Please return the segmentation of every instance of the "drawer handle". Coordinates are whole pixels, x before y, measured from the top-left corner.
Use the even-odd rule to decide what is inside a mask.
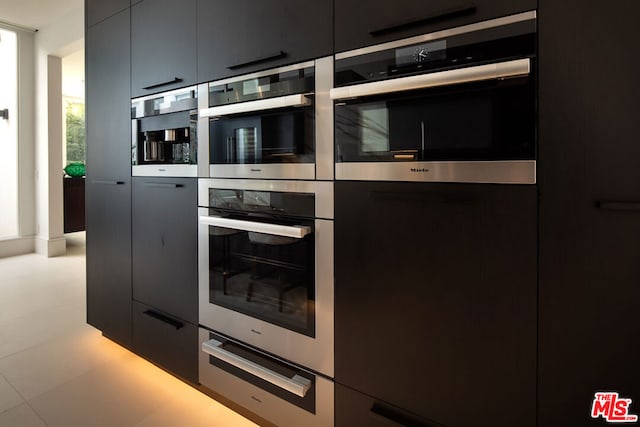
[[[183,323],[173,319],[169,317],[151,310],[146,310],[143,314],[167,324],[171,325],[172,326],[177,330],[178,330],[184,327]]]
[[[290,378],[258,364],[254,362],[243,358],[222,348],[223,343],[213,339],[203,342],[201,348],[204,353],[230,364],[244,371],[273,384],[300,397],[304,397],[311,386],[311,381],[307,378],[297,375]]]
[[[104,185],[123,185],[126,183],[123,181],[119,181],[101,180],[93,180],[92,182],[93,184]]]
[[[278,51],[271,54],[257,58],[251,59],[243,62],[228,66],[227,69],[233,70],[263,63],[285,58],[287,57],[287,53],[283,51]]]
[[[184,79],[178,77],[174,77],[173,79],[166,81],[155,83],[142,88],[142,89],[147,90],[149,90],[178,83],[182,82],[183,80]]]
[[[374,37],[381,36],[387,34],[401,31],[440,20],[449,19],[463,15],[474,13],[476,9],[475,3],[465,3],[452,7],[435,11],[425,16],[395,23],[382,28],[370,30],[369,34]]]
[[[171,183],[159,183],[145,182],[144,185],[148,187],[159,188],[172,188],[170,189],[177,188],[183,188],[185,184]]]
[[[636,212],[640,212],[640,202],[627,202],[605,201],[598,201],[594,204],[597,208],[605,210],[619,211]]]
[[[375,402],[369,411],[374,415],[402,426],[411,427],[438,427],[443,425],[436,423],[427,423],[410,416],[406,415],[388,407],[376,403]]]

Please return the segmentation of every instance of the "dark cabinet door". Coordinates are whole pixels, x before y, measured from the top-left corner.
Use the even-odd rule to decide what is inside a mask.
[[[415,0],[375,0],[364,2],[357,0],[335,0],[335,51],[339,52],[408,37],[526,11],[535,10],[537,6],[537,0],[431,0],[427,1]]]
[[[131,7],[132,91],[132,97],[141,96],[196,84],[196,0],[145,0]]]
[[[86,36],[86,81],[87,175],[86,181],[87,299],[87,321],[101,330],[103,334],[126,346],[131,347],[131,197],[130,174],[130,104],[129,29],[130,15],[127,9],[87,29]]]
[[[537,191],[536,186],[335,182],[335,381],[421,417],[449,426],[535,426],[536,372],[536,240]]]
[[[299,62],[332,54],[333,42],[333,2],[329,0],[317,0],[310,2],[302,2],[295,0],[198,0],[198,81],[209,81],[232,75],[237,75]]]
[[[128,8],[130,5],[130,0],[85,0],[85,4],[86,26],[89,27],[113,15],[118,12]]]
[[[539,426],[580,426],[605,424],[604,419],[592,420],[591,411],[595,393],[603,391],[619,392],[621,398],[633,399],[629,413],[640,414],[640,376],[637,371],[640,352],[634,342],[640,334],[640,169],[637,164],[640,156],[638,109],[640,94],[636,71],[640,66],[640,59],[633,52],[640,37],[637,19],[640,14],[640,3],[631,0],[615,2],[615,7],[572,0],[563,2],[541,1],[539,13],[540,61],[539,106],[540,264]],[[603,22],[607,22],[607,31],[596,31]]]
[[[133,179],[133,218],[132,241],[133,267],[133,295],[134,299],[194,324],[198,324],[197,241],[197,180],[192,178],[150,178],[141,177]]]
[[[94,180],[89,178],[87,183],[86,206],[87,215],[86,234],[87,300],[87,322],[102,331],[104,335],[125,346],[131,348],[132,343],[131,330],[131,188],[129,182],[119,181]]]

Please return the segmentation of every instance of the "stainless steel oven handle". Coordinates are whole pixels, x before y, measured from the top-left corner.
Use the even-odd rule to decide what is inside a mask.
[[[202,118],[213,117],[218,117],[242,113],[262,111],[288,107],[301,107],[311,105],[311,99],[304,94],[296,94],[279,97],[269,98],[260,100],[243,102],[220,106],[212,107],[200,110],[199,116]]]
[[[522,59],[502,62],[418,75],[360,84],[330,89],[330,98],[336,100],[413,90],[472,82],[530,75],[530,59]]]
[[[245,231],[261,233],[265,234],[296,238],[301,239],[312,232],[311,228],[307,226],[288,226],[268,223],[240,220],[214,216],[200,216],[199,221],[201,224]]]
[[[292,378],[287,377],[264,367],[256,363],[243,358],[222,348],[223,343],[213,339],[203,342],[201,348],[203,352],[217,358],[281,388],[301,397],[305,396],[311,386],[311,381],[303,376],[296,375]]]

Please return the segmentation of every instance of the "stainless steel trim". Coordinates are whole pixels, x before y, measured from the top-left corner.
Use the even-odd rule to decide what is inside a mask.
[[[138,120],[133,118],[131,125],[131,138],[132,143],[131,148],[131,153],[132,167],[137,166],[139,160],[138,157],[138,144],[143,141],[138,141]]]
[[[309,97],[303,94],[297,94],[293,95],[288,95],[280,97],[270,98],[253,101],[249,101],[226,105],[207,108],[199,111],[199,117],[217,117],[249,112],[263,111],[268,110],[287,107],[301,107],[311,105],[312,101]]]
[[[333,88],[334,78],[334,64],[333,57],[327,57],[316,60],[315,79],[315,144],[316,164],[315,179],[322,180],[332,180],[334,176],[334,105],[329,95],[330,90]]]
[[[284,163],[282,164],[240,164],[210,165],[209,171],[209,175],[214,178],[246,178],[269,179],[296,179],[311,180],[315,179],[315,164],[311,163]]]
[[[198,177],[209,177],[210,165],[209,124],[209,119],[198,116],[197,129],[197,138],[198,146],[197,151]],[[198,111],[208,108],[209,100],[208,83],[204,83],[199,85],[198,86]]]
[[[299,63],[287,66],[274,68],[266,70],[223,79],[215,81],[208,83],[208,87],[213,87],[245,80],[267,76],[274,74],[284,73],[314,66],[314,61],[306,61],[308,62]]]
[[[529,11],[508,16],[448,29],[394,41],[375,45],[335,54],[335,59],[338,60],[376,52],[434,40],[472,32],[507,25],[530,20],[535,20],[537,17],[537,11]]]
[[[132,176],[141,177],[147,176],[150,177],[198,177],[198,169],[197,165],[161,164],[155,165],[132,165]]]
[[[444,71],[391,79],[336,88],[331,89],[330,94],[331,99],[335,100],[412,90],[471,82],[523,76],[530,74],[530,58],[522,59],[482,65]]]
[[[144,102],[147,100],[164,98],[168,96],[176,95],[186,93],[193,91],[196,98],[198,94],[197,90],[197,86],[192,86],[164,92],[157,93],[150,95],[131,99],[132,109],[135,108],[136,112],[139,112],[134,119],[139,119],[144,117],[143,113],[144,111]],[[137,103],[140,106],[136,106]]]
[[[316,218],[330,219],[334,218],[333,182],[324,181],[274,180],[236,179],[211,179],[198,179],[198,206],[203,207],[209,207],[209,188],[262,191],[285,192],[310,193],[315,195],[315,214]],[[205,210],[201,215],[207,216],[209,211]]]
[[[315,375],[315,413],[311,413],[236,376],[209,363],[209,355],[204,352],[198,351],[199,380],[202,385],[222,395],[276,425],[283,427],[297,427],[302,425],[310,427],[324,427],[334,425],[334,382],[319,375]],[[209,332],[205,329],[199,328],[199,343],[209,340]]]
[[[453,161],[431,162],[364,162],[336,163],[336,179],[341,180],[405,181],[420,182],[450,182],[473,183],[524,184],[536,184],[536,160],[516,160],[514,161]]]
[[[251,361],[238,356],[222,348],[223,343],[213,339],[211,339],[202,343],[201,348],[202,351],[249,373],[287,391],[301,397],[305,396],[311,386],[311,382],[309,379],[296,375],[292,378],[287,377]]]
[[[261,222],[238,220],[215,216],[200,216],[199,219],[200,224],[253,232],[286,237],[290,237],[300,239],[311,233],[310,227],[302,226],[287,226]]]

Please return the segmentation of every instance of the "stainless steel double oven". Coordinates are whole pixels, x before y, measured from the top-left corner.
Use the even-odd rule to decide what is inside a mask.
[[[277,425],[333,425],[334,330],[333,243],[333,103],[328,96],[333,83],[333,58],[323,59],[199,85],[199,143],[210,148],[198,165],[206,162],[208,178],[199,179],[199,312],[200,332],[199,377],[202,384]]]

